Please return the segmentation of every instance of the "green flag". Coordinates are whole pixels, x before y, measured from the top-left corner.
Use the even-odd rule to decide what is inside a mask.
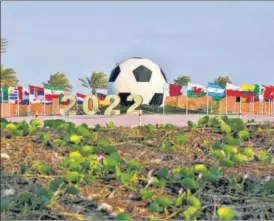
[[[6,87],[1,87],[1,103],[8,103],[8,96],[9,98],[8,92],[8,88]]]

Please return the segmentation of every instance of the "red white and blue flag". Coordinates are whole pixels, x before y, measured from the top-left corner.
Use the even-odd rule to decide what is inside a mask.
[[[77,103],[78,104],[83,104],[83,101],[86,95],[80,93],[76,93]]]
[[[44,88],[31,85],[29,85],[29,97],[30,103],[42,103],[44,99]]]

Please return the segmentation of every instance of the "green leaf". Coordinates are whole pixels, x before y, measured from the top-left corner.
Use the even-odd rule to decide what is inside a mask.
[[[80,189],[74,186],[71,186],[67,187],[66,191],[68,194],[77,195],[80,193]]]
[[[220,207],[217,212],[218,215],[220,219],[225,220],[233,220],[235,217],[235,212],[231,209],[227,207]]]
[[[157,176],[161,179],[163,178],[163,179],[167,178],[167,177],[169,173],[168,168],[162,168],[157,172]]]
[[[161,212],[163,209],[158,205],[160,204],[158,204],[154,202],[155,203],[152,203],[148,206],[148,210],[151,212]]]
[[[194,196],[189,196],[188,198],[187,196],[187,201],[189,205],[194,206],[192,207],[200,208],[201,204],[200,200],[196,197]]]
[[[203,173],[207,172],[207,167],[202,164],[196,164],[194,167],[194,171],[197,173]]]
[[[105,153],[110,154],[118,152],[117,151],[114,147],[107,145],[102,147],[104,148],[103,149]]]
[[[250,136],[249,132],[245,130],[242,130],[238,132],[238,135],[239,139],[243,140],[247,140],[251,137]]]
[[[69,172],[65,177],[67,181],[78,181],[80,178],[80,174],[79,173],[74,171],[75,172]]]
[[[86,145],[81,148],[81,153],[82,151],[83,155],[87,156],[92,154],[94,149],[94,148],[95,147]]]
[[[75,161],[78,161],[79,163],[84,161],[84,157],[82,156],[80,152],[78,152],[74,151],[76,152],[72,152],[69,154],[69,158]]]
[[[265,189],[270,191],[274,192],[274,180],[270,180],[266,182],[264,186]]]
[[[223,159],[219,161],[220,166],[225,167],[232,167],[234,164],[231,160],[227,159]]]
[[[177,135],[179,136],[175,136],[175,142],[178,144],[182,144],[186,143],[187,139],[186,136],[182,135]]]
[[[192,178],[186,177],[188,178],[184,178],[181,183],[182,186],[187,189],[197,189],[198,187],[198,183]]]
[[[253,158],[254,154],[253,150],[251,148],[245,147],[247,148],[244,148],[242,153],[246,156],[252,158]]]
[[[142,166],[140,165],[142,164],[137,161],[129,161],[127,165],[129,170],[132,171],[136,171],[140,170]]]
[[[210,172],[207,172],[203,174],[203,178],[205,181],[212,182],[217,182],[218,181],[218,177],[214,174]]]
[[[100,139],[98,142],[98,146],[103,147],[109,145],[109,144],[108,140],[104,139]]]
[[[56,192],[58,188],[59,188],[61,184],[64,184],[64,179],[60,178],[56,178],[49,183],[49,188],[54,192]]]
[[[160,197],[156,198],[156,200],[157,204],[164,207],[168,207],[171,203],[171,200],[169,198],[165,197]]]
[[[196,214],[198,209],[196,207],[192,206],[188,207],[184,213],[185,218],[187,219],[185,220],[195,220],[196,218]]]
[[[39,119],[33,119],[30,121],[30,125],[35,127],[42,126],[43,126],[43,121]]]
[[[231,160],[232,161],[239,164],[243,163],[245,161],[243,157],[243,155],[239,154],[234,154],[236,155],[232,155]]]
[[[75,135],[77,134],[74,134],[70,136],[70,142],[71,142],[75,144],[79,144],[81,141],[81,136]]]
[[[155,195],[154,194],[153,192],[149,192],[147,188],[142,188],[144,189],[140,189],[140,194],[142,199],[144,200],[148,200],[153,199],[151,198]]]
[[[106,123],[106,126],[109,128],[114,129],[115,127],[115,125],[113,121],[110,121]]]
[[[126,213],[120,213],[116,216],[116,220],[132,220],[132,218],[130,214]]]
[[[1,212],[5,211],[9,209],[10,201],[7,199],[1,198]],[[2,217],[2,214],[1,215]]]
[[[34,197],[32,194],[27,193],[23,193],[21,194],[20,194],[18,198],[21,202],[26,202],[24,203],[31,202]]]
[[[118,161],[114,158],[109,156],[110,157],[105,157],[103,160],[104,165],[114,167],[117,165],[118,165]]]

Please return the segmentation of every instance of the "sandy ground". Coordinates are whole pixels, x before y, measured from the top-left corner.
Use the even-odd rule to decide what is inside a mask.
[[[71,116],[65,117],[59,116],[55,116],[37,117],[42,120],[53,119],[62,119],[78,124],[85,123],[92,127],[97,124],[104,125],[109,121],[113,121],[117,126],[133,126],[139,124],[139,115],[130,115],[108,116],[102,116],[98,115],[96,116],[78,115],[76,116]],[[169,123],[173,124],[177,126],[187,126],[187,121],[192,120],[190,121],[196,122],[205,115],[164,115],[156,114],[154,115],[142,115],[141,120],[142,124],[151,124],[155,125],[156,124]],[[253,119],[256,121],[270,121],[274,123],[274,116],[266,115],[257,115],[253,116],[242,116],[242,119],[245,121]],[[28,122],[35,117],[11,117],[6,119],[10,121],[20,121],[24,120]],[[238,115],[230,116],[231,117],[239,117]]]

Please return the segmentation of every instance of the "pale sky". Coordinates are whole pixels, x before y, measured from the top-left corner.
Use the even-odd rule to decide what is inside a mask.
[[[254,2],[250,1],[240,2],[233,1],[229,2],[218,1],[212,2],[178,2],[146,2],[142,1],[138,2],[58,2],[51,1],[47,2],[1,2],[1,37],[5,37],[9,40],[7,51],[1,59],[1,63],[6,67],[14,68],[18,75],[21,85],[26,87],[30,84],[42,87],[42,82],[48,80],[49,75],[59,71],[67,74],[73,86],[73,92],[88,93],[86,89],[82,88],[77,78],[88,76],[94,71],[102,71],[109,74],[114,67],[116,63],[130,57],[146,57],[157,63],[162,67],[170,82],[180,74],[191,75],[193,83],[206,85],[208,81],[213,81],[216,77],[229,75],[234,84],[248,83],[253,84],[274,84],[274,2]]]

